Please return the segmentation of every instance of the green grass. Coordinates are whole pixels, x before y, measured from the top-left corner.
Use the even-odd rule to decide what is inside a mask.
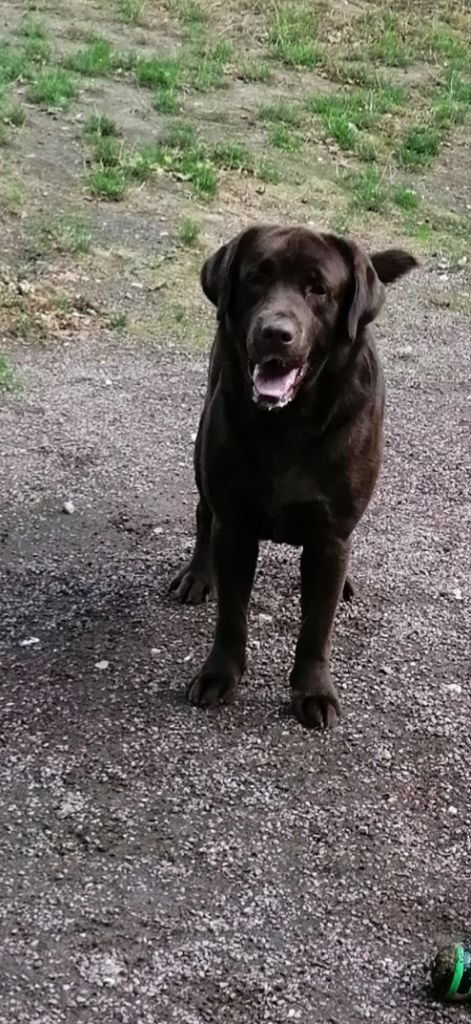
[[[155,110],[161,113],[168,114],[174,114],[178,112],[179,104],[178,91],[174,88],[163,87],[156,90],[154,97],[153,104]]]
[[[70,213],[64,212],[35,218],[29,223],[28,228],[30,234],[45,252],[52,249],[59,252],[74,255],[84,255],[90,251],[91,243],[91,232],[89,220],[81,213]]]
[[[108,77],[118,70],[132,70],[136,62],[135,56],[131,53],[126,54],[115,51],[111,43],[103,37],[98,37],[93,40],[84,48],[75,52],[63,62],[66,67],[84,76],[97,77]]]
[[[88,177],[88,185],[92,195],[110,201],[118,201],[123,198],[127,190],[128,179],[126,174],[122,167],[106,167],[98,166],[92,169]]]
[[[230,41],[222,39],[215,46],[203,47],[197,46],[194,51],[193,66],[190,76],[190,83],[196,91],[203,92],[223,88],[228,85],[227,67],[233,56],[233,47]]]
[[[19,103],[6,97],[4,97],[0,102],[0,121],[13,127],[21,127],[24,123],[26,119],[26,112],[23,106]]]
[[[0,351],[0,390],[12,392],[18,389],[20,385],[17,377],[14,371],[9,364],[5,356]]]
[[[116,311],[109,316],[108,322],[108,326],[112,329],[120,331],[125,330],[128,326],[128,316],[125,312],[121,311]]]
[[[243,61],[238,67],[237,72],[237,77],[243,81],[250,83],[259,83],[268,84],[272,81],[273,75],[272,67],[266,61],[247,60]]]
[[[399,185],[392,193],[392,198],[395,205],[404,211],[410,211],[417,210],[420,204],[420,197],[415,191],[403,185]]]
[[[184,245],[190,247],[195,246],[199,239],[200,231],[200,225],[192,219],[184,219],[179,228],[178,235],[180,242]]]
[[[93,156],[95,161],[105,168],[118,167],[122,167],[123,144],[119,139],[113,136],[105,136],[98,137],[94,147]]]
[[[411,63],[418,49],[417,43],[415,47],[411,38],[413,19],[407,17],[401,17],[398,13],[389,10],[379,15],[369,12],[354,21],[351,27],[351,31],[355,42],[359,45],[361,55],[368,61],[377,61],[387,66],[398,67],[404,67]]]
[[[265,159],[257,166],[256,173],[257,177],[266,184],[279,185],[282,179],[281,172],[277,165],[270,160]]]
[[[170,0],[169,5],[169,9],[172,15],[178,19],[184,25],[190,29],[200,28],[206,24],[209,18],[209,14],[194,0]]]
[[[84,137],[91,141],[95,141],[100,138],[118,136],[119,132],[115,121],[104,114],[94,113],[88,117],[84,124],[82,132]]]
[[[314,68],[318,62],[320,54],[320,49],[317,42],[317,23],[311,5],[305,4],[283,3],[274,10],[269,20],[269,43],[271,53],[279,60],[290,67]]]
[[[17,184],[13,184],[7,188],[2,198],[6,207],[11,214],[18,215],[19,211],[20,211],[23,198],[23,193],[21,187]]]
[[[227,170],[244,170],[248,172],[252,172],[254,168],[255,164],[254,158],[247,146],[238,142],[217,143],[212,151],[211,157],[215,164],[220,167]]]
[[[157,89],[157,88],[170,89],[174,89],[179,86],[182,74],[182,63],[180,57],[155,57],[139,58],[136,62],[135,71],[138,84],[143,87]]]
[[[434,126],[419,124],[408,128],[396,152],[397,158],[400,164],[413,170],[427,168],[433,161],[441,149],[441,139],[439,131]]]
[[[350,195],[350,202],[352,209],[359,211],[369,211],[377,213],[382,213],[386,211],[388,199],[388,193],[382,176],[376,167],[368,167],[364,171],[347,174],[344,183]]]
[[[279,101],[274,103],[262,106],[259,112],[260,119],[269,122],[275,123],[279,122],[286,125],[295,126],[299,126],[302,122],[304,118],[304,114],[299,105],[285,101]]]
[[[117,0],[117,12],[121,20],[125,23],[131,25],[139,25],[143,24],[143,20],[145,4],[140,0]]]
[[[297,153],[300,151],[302,144],[300,137],[284,124],[274,124],[271,128],[269,137],[271,145],[277,149],[291,153]]]
[[[18,27],[18,35],[28,38],[38,38],[47,39],[47,31],[45,25],[41,20],[36,18],[31,15],[26,15]]]
[[[32,102],[47,108],[66,110],[78,94],[79,90],[76,80],[62,68],[42,72],[32,81],[27,90],[27,98]]]
[[[470,47],[463,35],[444,22],[436,21],[425,29],[423,37],[423,47],[424,55],[430,60],[440,59],[449,62],[455,69],[464,67],[470,63]]]

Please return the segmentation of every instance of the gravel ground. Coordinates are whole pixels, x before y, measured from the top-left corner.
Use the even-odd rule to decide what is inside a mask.
[[[378,329],[389,381],[388,446],[381,488],[357,536],[353,568],[359,595],[338,617],[334,663],[344,708],[343,725],[330,735],[309,735],[286,715],[287,677],[297,622],[297,553],[268,546],[263,552],[251,613],[249,672],[233,708],[207,714],[188,707],[182,697],[185,684],[207,647],[215,609],[179,609],[166,596],[167,583],[192,540],[191,438],[197,421],[205,375],[204,362],[93,342],[16,354],[26,390],[2,400],[0,483],[1,621],[0,1024],[115,1024],[258,1024],[337,1024],[465,1021],[467,1008],[439,1008],[428,994],[424,965],[437,943],[468,934],[471,849],[469,783],[470,741],[470,328],[465,318],[427,302],[426,272],[396,291]]]

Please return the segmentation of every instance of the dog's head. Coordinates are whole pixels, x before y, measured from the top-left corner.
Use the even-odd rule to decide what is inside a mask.
[[[411,270],[417,263],[413,256],[400,250],[389,250],[369,256],[355,243],[329,234],[317,234],[304,227],[255,226],[248,229],[221,248],[204,263],[201,278],[203,292],[217,308],[219,321],[229,326],[229,333],[237,347],[246,380],[255,402],[265,409],[282,408],[293,399],[305,382],[320,372],[334,346],[354,344],[361,336],[364,327],[376,317],[384,300],[384,286]]]

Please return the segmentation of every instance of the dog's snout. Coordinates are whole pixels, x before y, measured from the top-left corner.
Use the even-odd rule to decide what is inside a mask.
[[[277,347],[288,345],[294,340],[295,334],[295,330],[293,325],[288,320],[280,318],[264,324],[261,331],[261,335],[264,341]]]

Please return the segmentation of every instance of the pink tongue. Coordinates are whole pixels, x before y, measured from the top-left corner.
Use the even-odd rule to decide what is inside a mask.
[[[284,372],[280,369],[275,371],[269,364],[257,364],[254,371],[253,378],[254,384],[259,395],[267,398],[280,399],[286,397],[295,381],[297,373],[296,368]]]

